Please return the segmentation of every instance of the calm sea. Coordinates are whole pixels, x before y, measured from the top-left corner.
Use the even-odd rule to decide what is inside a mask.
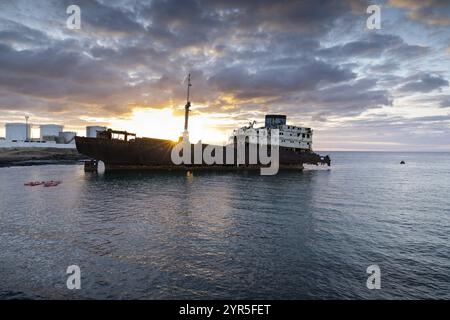
[[[280,173],[275,176],[261,176],[256,173],[208,172],[189,175],[178,173],[85,174],[80,165],[64,165],[0,168],[0,299],[16,298],[211,299],[219,298],[234,299],[347,299],[450,298],[450,153],[331,153],[333,164],[330,170],[310,170]],[[375,264],[381,268],[381,290],[370,290],[366,287],[367,267]],[[67,290],[67,266],[75,264],[81,268],[81,290]],[[54,179],[64,181],[57,188],[24,187],[24,181]]]

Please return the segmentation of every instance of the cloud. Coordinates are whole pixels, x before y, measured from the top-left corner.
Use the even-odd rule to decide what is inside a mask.
[[[377,81],[374,79],[361,79],[352,82],[330,86],[322,89],[309,92],[298,96],[299,103],[308,107],[304,109],[315,115],[319,115],[323,121],[329,116],[337,116],[335,115],[346,116],[357,115],[369,109],[378,108],[392,105],[392,98],[387,90],[382,90],[377,88]]]
[[[389,73],[395,70],[398,70],[400,66],[401,65],[397,62],[396,62],[391,61],[383,63],[369,66],[369,70],[372,72],[381,73]]]
[[[442,108],[450,108],[450,95],[445,95],[439,98],[441,98],[441,99],[439,103],[439,106]]]
[[[50,40],[45,33],[35,29],[30,28],[19,23],[9,20],[4,19],[0,19],[0,44],[16,45],[25,46],[42,46],[48,43]]]
[[[396,35],[386,34],[371,33],[359,39],[342,44],[322,49],[318,51],[319,55],[330,58],[344,58],[355,57],[371,59],[376,59],[382,57],[383,54],[389,58],[400,59],[411,59],[425,55],[429,51],[427,47],[423,46],[407,44],[402,38]]]
[[[103,2],[95,0],[78,0],[76,1],[68,0],[56,1],[53,5],[61,12],[65,12],[65,9],[70,5],[76,4],[80,7],[81,11],[82,30],[85,32],[95,32],[103,34],[118,35],[130,35],[142,32],[144,28],[137,20],[137,13],[135,12],[133,7],[115,5],[108,2]]]
[[[242,66],[233,67],[220,70],[209,79],[209,84],[225,94],[233,94],[236,98],[243,99],[276,96],[293,92],[299,92],[303,90],[312,90],[316,88],[319,83],[331,83],[340,82],[352,79],[356,76],[352,71],[328,64],[318,60],[303,60],[303,63],[295,67],[287,66],[269,67],[251,73]]]
[[[442,77],[438,75],[424,74],[420,74],[422,75],[417,75],[411,78],[412,80],[402,85],[399,89],[399,91],[404,92],[417,92],[426,93],[430,92],[434,90],[440,89],[443,87],[449,86],[449,82]]]
[[[262,29],[273,32],[281,32],[293,31],[304,34],[320,34],[333,27],[337,18],[351,13],[351,3],[344,1],[316,1],[312,0],[302,1],[272,1],[268,0],[256,1],[222,0],[214,1],[203,0],[201,4],[205,7],[222,13],[231,21],[233,25],[239,29],[245,29],[254,31],[258,29]]]
[[[110,1],[76,1],[81,8],[82,29],[77,31],[65,29],[66,8],[72,1],[47,0],[38,3],[23,1],[1,1],[0,10],[0,109],[6,113],[28,112],[80,123],[88,119],[103,121],[115,117],[126,117],[136,108],[171,108],[182,111],[186,93],[184,79],[191,72],[194,85],[192,89],[193,114],[218,115],[237,123],[255,117],[263,117],[263,112],[281,112],[296,120],[317,122],[324,126],[355,117],[365,117],[372,112],[398,112],[396,103],[416,92],[425,93],[429,101],[425,104],[429,110],[448,107],[448,63],[445,51],[433,49],[448,47],[448,38],[434,32],[441,26],[429,14],[426,28],[410,30],[411,23],[406,24],[392,7],[383,7],[383,14],[396,28],[369,32],[365,28],[367,2],[363,1],[310,1],[166,0],[142,1],[130,0]],[[422,1],[392,1],[391,5],[418,19],[431,10],[445,15],[447,8],[434,1],[425,7]],[[426,108],[416,100],[413,107]],[[435,96],[441,90],[442,98]],[[408,113],[405,106],[401,114]]]
[[[450,25],[450,8],[447,0],[430,0],[426,1],[418,0],[390,0],[389,3],[391,6],[406,9],[408,12],[408,16],[410,19],[424,23],[428,25],[435,25],[446,26]]]

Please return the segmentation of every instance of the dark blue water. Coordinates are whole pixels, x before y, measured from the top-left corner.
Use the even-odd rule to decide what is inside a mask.
[[[44,166],[0,168],[0,298],[44,298],[187,299],[213,298],[287,299],[366,298],[378,299],[419,298],[450,298],[450,154],[392,153],[332,153],[332,169],[281,173],[276,176],[260,176],[255,173],[196,173],[192,176],[180,173],[84,174],[82,166]],[[73,264],[80,266],[82,277],[81,290],[68,290],[66,286],[66,267]],[[381,269],[381,290],[369,290],[366,286],[366,267],[376,263]],[[52,188],[22,186],[25,181],[63,179],[61,186]],[[401,160],[408,162],[405,166],[398,165]]]

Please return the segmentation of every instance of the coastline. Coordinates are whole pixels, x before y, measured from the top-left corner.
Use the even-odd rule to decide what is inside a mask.
[[[75,149],[45,148],[0,148],[0,167],[23,166],[58,164],[76,164],[83,160],[87,160],[87,157],[81,154]]]

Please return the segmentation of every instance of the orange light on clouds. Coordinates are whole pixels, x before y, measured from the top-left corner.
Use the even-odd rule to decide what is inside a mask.
[[[161,109],[135,109],[129,119],[111,119],[109,127],[114,129],[125,130],[136,133],[140,137],[146,137],[166,139],[177,141],[182,134],[184,126],[184,116],[175,115],[174,109],[168,107]],[[193,115],[191,114],[189,120],[189,130],[191,143],[196,143],[199,139],[206,143],[217,143],[222,144],[227,141],[227,132],[214,128],[221,122],[211,114],[205,115],[199,114]]]

